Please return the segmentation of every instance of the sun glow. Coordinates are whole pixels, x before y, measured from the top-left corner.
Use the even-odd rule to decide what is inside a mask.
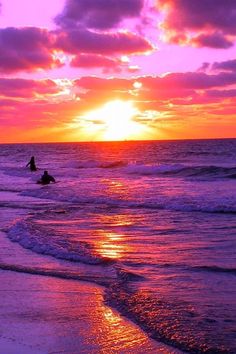
[[[140,133],[142,133],[143,128],[141,124],[137,123],[134,119],[139,113],[138,109],[134,107],[133,102],[131,101],[114,100],[107,103],[102,107],[100,109],[89,112],[84,117],[86,120],[94,122],[94,124],[99,125],[103,132],[103,139],[109,141],[113,141],[124,140],[128,139],[137,138]]]

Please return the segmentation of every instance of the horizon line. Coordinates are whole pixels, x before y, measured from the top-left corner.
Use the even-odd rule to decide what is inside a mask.
[[[143,139],[139,140],[139,139],[135,140],[135,139],[116,140],[112,140],[108,141],[101,140],[95,141],[97,140],[83,141],[54,141],[24,142],[0,142],[0,145],[4,145],[31,144],[64,144],[95,143],[119,143],[140,142],[157,142],[186,141],[194,141],[221,140],[229,140],[236,139],[236,137],[218,137],[214,138],[187,138],[167,139]]]

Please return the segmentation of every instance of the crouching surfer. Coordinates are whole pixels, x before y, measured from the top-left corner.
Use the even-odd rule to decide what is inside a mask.
[[[54,177],[48,174],[48,171],[44,171],[44,173],[41,177],[40,180],[37,181],[38,184],[41,184],[46,185],[50,183],[51,182],[55,183],[56,182]]]

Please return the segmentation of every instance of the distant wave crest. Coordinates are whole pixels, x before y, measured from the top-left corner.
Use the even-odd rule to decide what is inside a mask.
[[[212,178],[216,177],[221,178],[236,178],[236,167],[207,166],[188,166],[180,164],[164,164],[162,165],[129,165],[127,169],[129,173],[144,175],[164,175],[169,176],[192,177],[207,177]]]
[[[228,178],[236,178],[236,167],[227,167],[210,165],[204,166],[199,166],[179,164],[143,164],[129,163],[126,161],[118,160],[101,162],[92,160],[90,161],[84,161],[80,162],[76,161],[71,161],[66,164],[65,167],[81,169],[94,168],[108,169],[111,168],[122,168],[124,172],[129,174],[146,175],[157,175],[172,176],[189,177]]]
[[[235,275],[236,275],[236,268],[227,268],[216,266],[195,266],[194,269],[199,270],[211,272],[224,273],[229,273]]]
[[[116,161],[110,161],[102,162],[90,160],[88,161],[71,161],[64,165],[65,168],[85,169],[98,168],[115,168],[127,166],[127,162],[118,160]]]

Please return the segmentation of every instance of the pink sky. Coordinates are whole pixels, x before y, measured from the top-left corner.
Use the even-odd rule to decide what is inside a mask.
[[[105,123],[93,115],[94,119],[84,119],[89,111],[104,112],[101,108],[113,101],[132,102],[136,112],[131,119],[141,127],[139,134],[132,134],[133,139],[162,139],[236,137],[236,52],[235,48],[236,30],[236,2],[228,0],[223,4],[221,0],[190,0],[60,0],[55,1],[37,0],[0,0],[1,5],[0,38],[0,142],[63,141],[102,140],[102,135],[98,132],[105,129]]]

